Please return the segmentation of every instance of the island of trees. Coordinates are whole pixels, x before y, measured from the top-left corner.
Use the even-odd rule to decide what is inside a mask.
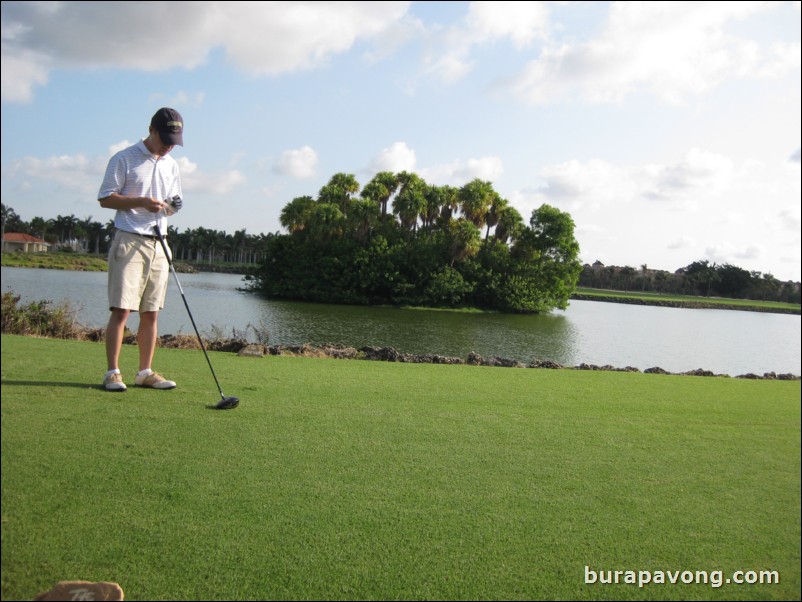
[[[280,221],[289,233],[273,237],[266,242],[264,262],[254,275],[254,287],[270,297],[350,304],[381,304],[432,307],[470,307],[510,312],[533,313],[566,308],[582,268],[578,258],[579,246],[574,237],[574,224],[570,215],[546,204],[533,211],[526,224],[519,212],[495,191],[491,183],[477,178],[460,187],[430,185],[415,173],[377,173],[362,189],[353,174],[336,173],[315,197],[304,196],[293,199],[281,210]]]

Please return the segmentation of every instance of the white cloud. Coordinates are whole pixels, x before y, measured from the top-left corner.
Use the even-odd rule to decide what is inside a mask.
[[[716,3],[698,2],[621,2],[611,4],[607,22],[599,35],[585,42],[547,46],[513,81],[500,85],[528,104],[548,104],[577,99],[588,102],[618,102],[635,91],[647,89],[667,103],[684,103],[689,97],[702,93],[728,79],[747,77],[774,77],[799,67],[799,43],[777,44],[764,49],[755,41],[730,35],[725,31],[728,24],[772,7],[771,3],[749,2]]]
[[[548,29],[548,12],[544,3],[538,2],[503,1],[496,0],[491,2],[487,1],[472,2],[465,20],[467,37],[474,43],[486,42],[509,37],[516,48],[522,49],[528,46],[538,37],[545,37]]]
[[[53,156],[42,158],[28,156],[11,162],[3,171],[4,178],[19,178],[24,182],[28,182],[25,187],[29,187],[31,181],[43,181],[55,183],[57,189],[84,194],[95,195],[97,191],[107,163],[107,158],[97,158],[92,161],[82,154]],[[96,200],[96,195],[89,197]]]
[[[707,246],[705,249],[705,258],[720,265],[727,264],[740,266],[744,261],[749,262],[763,258],[765,254],[765,248],[761,245],[755,245],[737,246],[733,243],[725,242]]]
[[[211,50],[221,47],[236,66],[250,73],[272,75],[317,67],[334,55],[348,50],[358,41],[378,37],[405,17],[410,2],[343,2],[333,3],[299,2],[259,3],[230,1],[226,2],[96,2],[40,3],[2,2],[2,100],[10,102],[27,102],[32,99],[34,87],[46,84],[49,71],[55,68],[114,68],[160,71],[176,67],[192,69],[204,63]],[[159,50],[132,52],[131,48]]]
[[[414,172],[417,161],[415,151],[409,147],[402,141],[398,141],[383,149],[370,163],[368,170],[372,175],[382,171],[388,171],[396,173],[404,171]]]
[[[547,37],[549,27],[548,12],[544,2],[497,1],[492,2],[470,2],[468,13],[461,24],[443,32],[435,31],[432,35],[436,49],[424,60],[425,72],[442,81],[451,84],[465,77],[472,69],[474,64],[471,55],[472,48],[478,45],[491,43],[508,38],[517,50],[522,50],[531,45],[535,39]]]
[[[781,229],[787,230],[795,233],[799,233],[802,226],[802,218],[800,214],[800,207],[796,206],[781,210],[777,215],[778,227]]]
[[[2,101],[6,102],[27,103],[33,99],[33,87],[42,86],[48,82],[48,59],[31,51],[22,51],[17,54],[12,54],[6,51],[5,32],[2,47],[2,54],[0,58],[0,88]]]
[[[177,158],[181,172],[182,187],[184,191],[193,192],[197,194],[226,195],[231,193],[246,181],[246,177],[241,171],[233,169],[212,173],[201,172],[197,165],[185,157]]]
[[[648,165],[644,167],[644,190],[640,193],[648,199],[661,200],[685,200],[696,197],[702,190],[706,196],[717,195],[731,183],[734,173],[732,161],[726,157],[697,149],[691,149],[683,160],[668,165]]]
[[[368,39],[379,35],[405,16],[410,2],[349,2],[329,3],[307,2],[256,3],[248,2],[228,2],[219,4],[215,26],[219,43],[224,44],[230,58],[239,66],[250,72],[265,74],[277,74],[289,71],[312,68],[326,61],[330,55],[349,50],[359,39]]]
[[[669,243],[667,246],[668,248],[673,250],[677,250],[694,247],[696,245],[696,241],[691,237],[683,235]]]
[[[273,167],[273,172],[282,175],[288,175],[295,178],[310,178],[315,176],[318,163],[318,156],[315,150],[308,146],[304,146],[301,148],[284,151]]]
[[[493,156],[475,159],[457,160],[448,164],[421,169],[420,176],[430,184],[460,186],[476,178],[493,182],[499,179],[503,172],[503,164],[501,158]]]

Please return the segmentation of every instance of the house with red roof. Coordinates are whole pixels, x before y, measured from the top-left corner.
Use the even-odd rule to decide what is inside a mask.
[[[20,251],[25,252],[47,252],[51,244],[41,239],[29,234],[11,232],[7,232],[3,235],[2,246],[2,252],[9,252]]]

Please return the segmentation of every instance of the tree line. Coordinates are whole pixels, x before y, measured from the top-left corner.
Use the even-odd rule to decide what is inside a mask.
[[[281,210],[280,221],[288,233],[267,239],[264,260],[253,276],[253,288],[271,297],[335,303],[406,305],[434,307],[472,307],[522,313],[541,312],[566,308],[580,272],[579,246],[574,237],[574,222],[568,214],[546,204],[533,211],[528,222],[488,182],[477,178],[460,187],[430,185],[415,173],[380,171],[362,188],[353,174],[337,173],[320,190],[315,198],[306,195],[293,199]]]
[[[55,249],[98,254],[107,254],[115,231],[113,220],[103,223],[95,220],[90,216],[80,220],[74,215],[59,215],[54,219],[35,217],[29,222],[22,220],[13,209],[2,204],[2,232],[15,232],[32,235],[52,245]],[[175,260],[209,264],[221,262],[248,264],[258,264],[261,260],[265,239],[273,234],[249,235],[244,228],[233,233],[200,227],[180,232],[172,226],[168,226],[167,234],[170,239],[170,246]]]
[[[780,281],[771,274],[757,271],[749,271],[729,263],[720,265],[706,260],[699,260],[673,272],[650,269],[643,263],[639,269],[629,266],[603,266],[598,262],[593,265],[584,265],[579,278],[579,286],[624,291],[638,291],[685,295],[712,296],[728,298],[783,302],[800,304],[800,283],[792,281]]]

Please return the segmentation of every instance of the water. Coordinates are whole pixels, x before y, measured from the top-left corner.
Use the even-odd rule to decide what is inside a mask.
[[[621,367],[632,366],[642,370],[657,366],[676,373],[700,368],[730,375],[771,372],[801,374],[800,316],[724,310],[680,309],[573,300],[567,310],[544,315],[513,315],[332,305],[269,300],[236,289],[245,285],[240,275],[204,273],[178,275],[191,310],[201,334],[231,336],[237,331],[254,340],[254,328],[269,331],[270,344],[336,343],[357,347],[366,345],[391,346],[404,353],[429,353],[466,358],[471,350],[485,357],[496,356],[528,362],[533,359],[552,360],[570,367],[583,363]],[[83,325],[99,327],[107,323],[106,273],[2,267],[2,292],[12,290],[26,302],[44,299],[69,302]],[[166,307],[160,314],[160,333],[195,335],[175,281],[171,278]],[[128,324],[136,332],[139,318],[134,313]]]

